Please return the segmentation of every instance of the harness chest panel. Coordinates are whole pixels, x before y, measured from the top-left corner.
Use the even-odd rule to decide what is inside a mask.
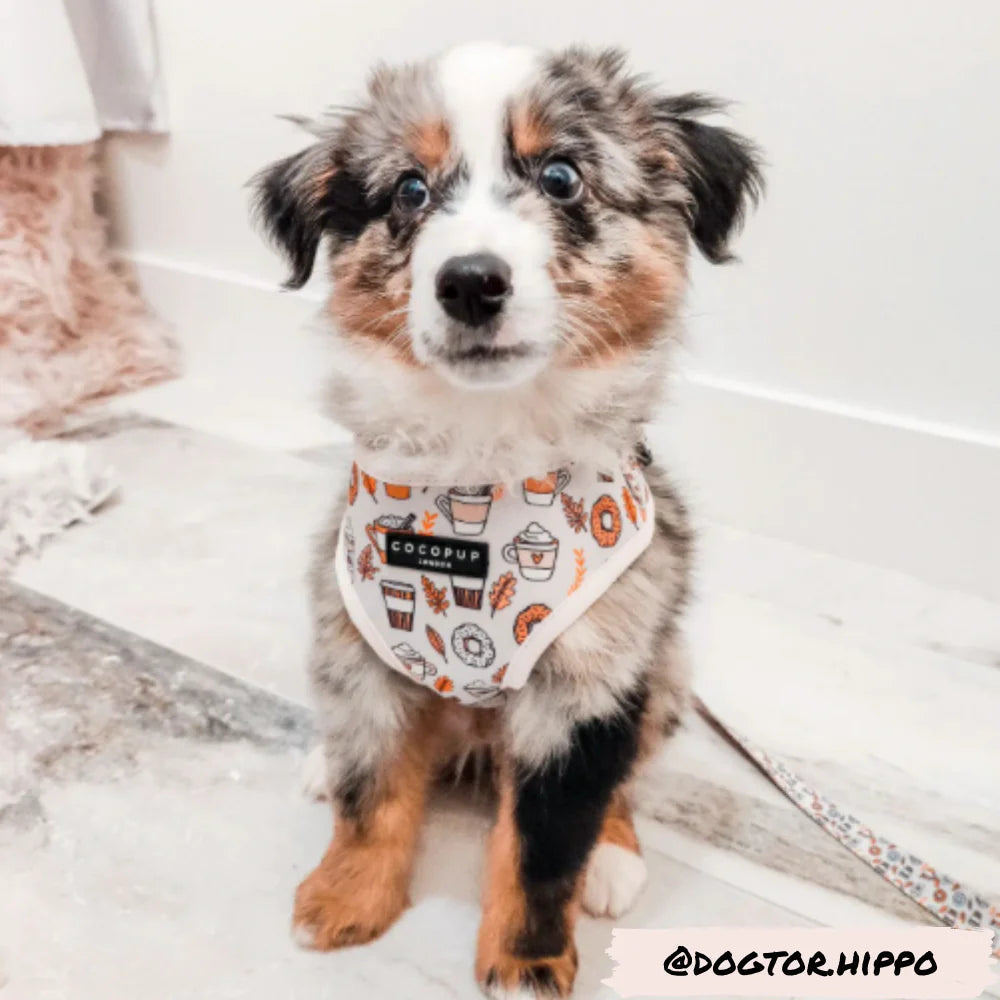
[[[347,509],[341,527],[336,556],[336,575],[350,617],[376,654],[392,668],[450,698],[485,708],[503,704],[506,690],[521,688],[546,647],[588,609],[648,546],[654,532],[653,499],[638,462],[629,458],[614,470],[602,470],[580,463],[510,485],[412,486],[380,480],[352,465]]]

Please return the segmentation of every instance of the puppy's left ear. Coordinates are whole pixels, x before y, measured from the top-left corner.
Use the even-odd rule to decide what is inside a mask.
[[[690,197],[690,230],[696,244],[707,259],[716,264],[734,259],[728,248],[729,239],[741,226],[748,208],[757,204],[764,190],[760,153],[754,144],[728,129],[705,124],[697,119],[701,115],[721,110],[725,105],[714,99],[696,93],[659,100],[657,107],[658,116],[679,143],[681,163]]]

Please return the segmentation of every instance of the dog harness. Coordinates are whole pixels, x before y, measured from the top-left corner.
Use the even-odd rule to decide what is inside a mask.
[[[335,563],[337,578],[349,616],[375,653],[392,668],[448,697],[470,705],[495,708],[505,702],[505,690],[521,688],[544,650],[594,603],[648,546],[654,531],[653,500],[638,461],[628,458],[617,469],[603,470],[580,463],[510,485],[414,486],[379,480],[352,465],[347,509],[341,525]]]

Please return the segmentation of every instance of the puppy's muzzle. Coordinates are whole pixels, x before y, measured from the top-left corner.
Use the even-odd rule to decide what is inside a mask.
[[[443,264],[436,277],[436,297],[447,315],[453,319],[470,327],[481,327],[500,313],[511,292],[511,270],[508,264],[496,255],[487,252],[453,257]]]

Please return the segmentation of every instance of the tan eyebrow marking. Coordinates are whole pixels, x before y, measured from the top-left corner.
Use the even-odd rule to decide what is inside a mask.
[[[407,146],[413,154],[428,171],[441,168],[448,158],[451,148],[451,136],[447,123],[442,119],[433,119],[414,126],[407,139]]]
[[[537,105],[527,101],[515,106],[511,114],[511,130],[514,149],[518,156],[528,158],[539,154],[550,148],[552,141],[552,132]]]

